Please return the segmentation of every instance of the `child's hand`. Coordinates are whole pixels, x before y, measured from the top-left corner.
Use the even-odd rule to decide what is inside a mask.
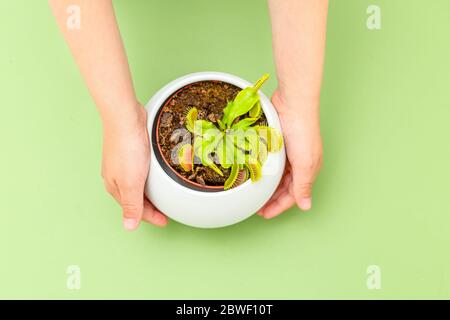
[[[299,108],[298,106],[302,104],[318,103],[319,102],[304,102],[299,99],[287,99],[281,96],[279,91],[277,90],[272,97],[272,101],[278,112],[281,122],[287,153],[287,159],[286,170],[281,182],[277,190],[269,201],[258,213],[260,215],[266,218],[273,218],[289,208],[295,203],[303,210],[310,210],[312,203],[312,185],[320,169],[322,161],[322,144],[317,114],[308,114],[308,110],[319,110],[314,106],[306,106]],[[303,114],[301,110],[305,111]]]
[[[130,230],[136,229],[142,219],[158,226],[163,226],[167,224],[167,218],[152,205],[144,196],[144,186],[149,170],[150,152],[150,148],[146,124],[146,110],[140,105],[136,103],[135,112],[129,112],[118,121],[112,120],[104,122],[104,138],[103,153],[102,174],[107,191],[114,197],[121,206],[123,211],[123,222],[125,229]]]

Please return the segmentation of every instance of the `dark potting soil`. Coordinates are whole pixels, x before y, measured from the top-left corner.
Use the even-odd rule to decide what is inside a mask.
[[[222,111],[229,101],[233,100],[241,89],[231,84],[218,81],[200,81],[183,88],[170,97],[167,104],[163,108],[160,114],[160,124],[158,130],[158,141],[165,159],[178,173],[187,179],[202,185],[215,186],[223,186],[230,173],[230,169],[224,169],[218,165],[225,176],[221,176],[209,167],[204,167],[196,158],[194,165],[194,170],[189,172],[185,172],[180,165],[174,164],[171,160],[171,155],[174,148],[180,147],[182,141],[192,141],[193,135],[189,131],[184,136],[173,134],[176,129],[185,129],[185,117],[187,110],[195,106],[198,111],[198,119],[207,120],[217,124],[217,120],[222,117]],[[263,114],[258,123],[264,123],[265,117]]]

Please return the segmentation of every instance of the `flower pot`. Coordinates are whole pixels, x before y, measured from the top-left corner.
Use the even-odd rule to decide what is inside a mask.
[[[285,150],[283,146],[280,152],[270,153],[262,168],[262,178],[258,181],[253,183],[249,180],[234,188],[227,190],[220,188],[203,187],[195,184],[186,183],[170,166],[161,154],[157,141],[157,129],[161,109],[174,93],[188,85],[201,81],[220,81],[243,88],[253,85],[251,83],[231,74],[215,72],[200,72],[186,75],[171,82],[158,91],[150,100],[146,106],[148,117],[147,123],[151,146],[151,156],[150,169],[145,188],[146,195],[157,208],[171,219],[190,226],[204,228],[214,228],[228,226],[239,222],[251,216],[267,202],[275,191],[281,179],[285,165]],[[277,114],[269,99],[261,91],[259,91],[261,106],[269,126],[281,130],[279,119]]]

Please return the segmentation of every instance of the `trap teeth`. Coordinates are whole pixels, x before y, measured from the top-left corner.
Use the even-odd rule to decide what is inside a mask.
[[[232,186],[232,188],[234,188],[240,185],[245,182],[248,178],[248,172],[246,168],[239,170],[237,177]]]
[[[193,107],[189,106],[185,106],[183,110],[183,116],[184,116],[186,117],[191,109]]]

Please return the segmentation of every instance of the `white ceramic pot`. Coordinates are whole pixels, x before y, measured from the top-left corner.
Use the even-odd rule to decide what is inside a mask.
[[[253,85],[251,83],[231,74],[215,72],[200,72],[186,75],[171,82],[158,91],[151,99],[146,106],[148,117],[148,128],[151,144],[151,157],[150,170],[145,189],[146,196],[157,208],[171,219],[190,226],[204,228],[214,228],[228,226],[239,222],[251,216],[267,202],[276,189],[281,179],[285,165],[285,150],[284,145],[281,152],[269,153],[268,157],[262,168],[262,178],[254,183],[249,180],[237,187],[224,191],[212,192],[195,190],[181,184],[167,174],[163,167],[167,165],[156,157],[154,148],[153,131],[159,111],[169,97],[181,88],[189,84],[200,81],[215,80],[226,82],[241,88]],[[269,99],[260,91],[261,105],[269,126],[282,130],[277,113]]]

